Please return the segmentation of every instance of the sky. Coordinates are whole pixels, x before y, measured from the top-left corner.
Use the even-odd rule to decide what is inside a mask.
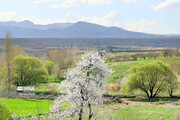
[[[180,34],[180,0],[0,0],[0,21],[18,21],[29,20],[36,24],[64,23],[68,22],[75,23],[79,21],[83,21],[87,22],[94,23],[106,26],[114,26],[123,28],[127,30],[141,32],[159,34]]]

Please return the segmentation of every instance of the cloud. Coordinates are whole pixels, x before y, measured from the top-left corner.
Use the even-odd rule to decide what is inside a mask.
[[[131,22],[125,23],[125,29],[132,31],[141,32],[149,32],[149,28],[150,29],[156,25],[156,22],[154,21],[144,20],[139,21],[134,23]]]
[[[64,2],[57,4],[52,4],[51,7],[53,8],[64,7],[68,8],[69,7],[74,6],[78,4],[87,3],[89,5],[98,5],[107,4],[111,4],[113,2],[121,2],[119,1],[124,2],[136,2],[136,0],[64,0]]]
[[[105,15],[101,17],[88,17],[81,15],[76,15],[72,13],[68,13],[68,14],[64,16],[64,20],[68,22],[74,22],[83,21],[93,23],[102,25],[107,26],[120,26],[121,22],[120,24],[121,20],[120,19],[121,14],[119,12],[115,11],[112,11],[110,12]]]
[[[19,13],[15,12],[0,12],[0,20],[3,21],[18,21],[29,20],[36,24],[47,24],[61,22],[70,22],[74,23],[80,21],[82,21],[94,23],[107,26],[120,26],[121,18],[122,14],[116,11],[112,11],[110,12],[105,15],[101,17],[89,17],[81,15],[71,13],[71,12],[66,14],[63,18],[64,19],[59,20],[55,20],[39,18],[38,16],[34,15],[30,15],[24,16]]]
[[[113,2],[135,2],[136,4],[136,0],[87,0],[88,4],[90,5],[94,5],[107,4],[111,4]]]
[[[46,24],[58,22],[66,22],[62,20],[63,21],[58,20],[60,21],[55,21],[53,20],[40,18],[35,15],[30,15],[24,16],[19,13],[15,12],[0,12],[0,20],[3,21],[18,21],[29,20],[36,24]]]
[[[19,13],[15,12],[0,12],[0,20],[3,21],[13,21],[11,20],[17,21],[22,20],[22,17]]]
[[[59,4],[53,4],[52,3],[51,8],[66,7],[67,8],[73,6],[77,4],[84,3],[87,1],[85,0],[65,0],[63,3]]]
[[[60,0],[33,0],[33,3],[38,4],[40,4],[48,2],[58,2]]]
[[[180,0],[166,0],[166,1],[161,3],[155,7],[155,10],[176,10],[180,9]]]

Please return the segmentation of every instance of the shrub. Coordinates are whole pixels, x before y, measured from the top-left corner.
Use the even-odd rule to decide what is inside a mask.
[[[0,119],[3,120],[13,120],[11,116],[12,114],[5,104],[1,103],[0,104]]]
[[[109,91],[116,91],[120,90],[120,84],[118,83],[112,83],[108,85],[107,86],[106,90]]]

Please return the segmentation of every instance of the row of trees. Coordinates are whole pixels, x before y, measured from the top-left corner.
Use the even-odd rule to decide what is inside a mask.
[[[150,58],[153,59],[151,58],[155,59],[160,56],[161,56],[161,52],[149,52],[147,53],[141,53],[127,54],[120,55],[114,56],[107,56],[107,60],[111,61],[109,62],[113,61],[117,62],[122,61],[129,61],[133,60],[134,61],[138,60],[138,58],[141,58],[145,60],[146,58]]]
[[[166,50],[154,52],[142,53],[126,54],[114,56],[107,56],[107,60],[111,62],[112,61],[118,62],[121,61],[129,61],[133,60],[134,61],[138,60],[138,58],[141,58],[145,60],[147,58],[153,59],[157,59],[159,57],[169,57],[176,56],[180,56],[180,52],[177,48],[176,50]]]

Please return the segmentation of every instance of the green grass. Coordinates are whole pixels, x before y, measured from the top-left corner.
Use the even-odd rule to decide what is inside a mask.
[[[122,98],[120,99],[127,101],[125,100],[130,101],[143,102],[150,102],[150,100],[147,98]],[[151,102],[156,102],[163,101],[161,102],[170,101],[179,101],[180,99],[178,98],[156,98],[153,100],[151,100]]]
[[[180,120],[180,106],[172,104],[174,100],[175,99],[162,99],[158,101],[162,101],[162,102],[158,102],[140,101],[135,102],[131,101],[125,101],[129,103],[129,105],[123,104],[124,103],[118,104],[113,104],[103,105],[103,109],[101,113],[103,113],[98,118],[98,120],[103,120],[107,118],[112,118],[112,120]],[[165,104],[158,104],[164,102]],[[127,100],[127,98],[122,99],[125,100]],[[165,102],[166,101],[172,101],[170,102]],[[131,99],[135,99],[137,98],[133,98]],[[176,99],[175,102],[177,101]]]
[[[48,80],[48,82],[55,82],[59,83],[65,79],[64,77],[63,77],[59,79],[53,76],[50,76]]]
[[[159,119],[168,120],[172,120],[176,119],[174,117],[174,113],[179,112],[180,112],[180,108],[176,107],[171,107],[155,106],[145,106],[136,105],[127,107],[117,110],[113,111],[112,115],[113,120],[145,120],[143,119],[150,120],[161,120]]]
[[[0,98],[0,101],[3,101],[12,112],[17,115],[19,114],[27,116],[30,116],[36,114],[36,115],[41,114],[49,113],[50,112],[49,107],[51,103],[52,105],[53,101],[41,100],[30,100],[20,99],[4,98]],[[30,113],[31,111],[31,114],[28,115],[28,113]]]
[[[142,58],[140,58],[136,61],[128,61],[112,62],[107,62],[108,66],[108,68],[112,69],[114,72],[108,80],[109,83],[116,83],[117,80],[126,75],[127,75],[129,69],[135,65],[137,65],[139,63],[147,63],[159,60],[162,61],[164,61],[169,64],[173,66],[174,64],[174,66],[178,66],[179,68],[180,62],[180,57],[173,57],[171,58],[164,58],[152,59],[146,58],[145,60]]]

